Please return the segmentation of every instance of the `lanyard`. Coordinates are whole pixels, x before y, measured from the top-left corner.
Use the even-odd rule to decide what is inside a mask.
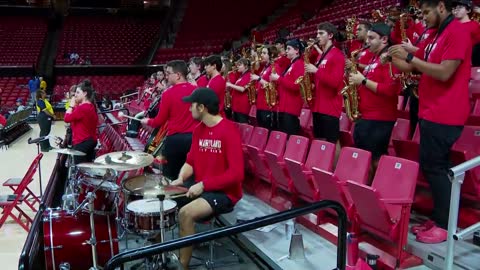
[[[438,39],[446,28],[453,20],[454,18],[452,14],[451,13],[439,27],[439,29],[435,37],[435,38],[426,51],[425,56],[425,61],[429,62],[428,61],[428,59],[432,51],[434,46],[436,43]]]

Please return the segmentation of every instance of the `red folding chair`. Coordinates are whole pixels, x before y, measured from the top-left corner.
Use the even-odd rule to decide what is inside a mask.
[[[24,194],[39,165],[39,163],[44,154],[40,153],[34,160],[12,195],[4,195],[0,196],[0,206],[3,210],[0,219],[0,228],[1,228],[9,216],[13,219],[20,225],[28,232],[29,228],[33,221],[31,217],[26,214],[19,206],[26,200],[26,196]],[[15,208],[18,212],[18,215],[12,212]],[[26,218],[26,222],[23,221],[22,218]]]

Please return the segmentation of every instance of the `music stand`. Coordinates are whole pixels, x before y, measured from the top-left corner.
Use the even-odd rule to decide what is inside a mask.
[[[30,144],[35,143],[37,146],[37,155],[41,154],[40,153],[40,143],[44,141],[49,139],[48,135],[44,137],[42,139],[42,137],[32,140],[30,137],[28,140],[28,144]],[[43,191],[42,182],[41,165],[41,161],[39,161],[38,168],[39,177],[40,193],[39,199],[43,198]]]

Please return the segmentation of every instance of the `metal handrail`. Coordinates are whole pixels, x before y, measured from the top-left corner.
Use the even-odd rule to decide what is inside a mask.
[[[289,210],[262,217],[257,218],[234,225],[220,228],[213,230],[161,243],[124,252],[116,255],[109,260],[105,265],[104,270],[112,270],[124,263],[139,259],[145,258],[169,251],[178,249],[196,244],[214,240],[224,237],[234,235],[287,220],[323,209],[330,208],[336,211],[338,216],[338,232],[337,255],[337,265],[336,269],[344,270],[346,266],[346,246],[347,224],[347,218],[345,210],[342,205],[334,201],[325,200],[303,207]]]
[[[468,234],[473,233],[476,229],[480,229],[480,223],[475,224],[457,233],[458,225],[458,219],[460,199],[461,186],[464,180],[466,172],[479,166],[480,166],[480,156],[478,156],[454,167],[449,170],[448,174],[449,178],[452,183],[452,188],[451,193],[449,215],[448,227],[447,250],[444,267],[445,270],[452,270],[454,261],[454,249],[455,241],[464,239]]]

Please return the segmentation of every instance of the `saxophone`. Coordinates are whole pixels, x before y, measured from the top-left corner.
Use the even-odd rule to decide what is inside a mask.
[[[275,106],[278,102],[278,93],[276,87],[275,82],[270,82],[263,88],[265,89],[265,93],[266,101],[267,105],[271,108]],[[271,64],[272,66],[271,73],[274,74],[276,74],[275,66],[273,60]]]
[[[361,116],[358,105],[359,105],[359,99],[358,90],[356,85],[347,81],[344,88],[341,90],[341,94],[344,100],[344,105],[347,115],[351,121],[357,121]],[[348,67],[346,67],[346,77],[348,78],[352,74],[357,73],[357,57],[362,48],[352,51],[350,57],[351,65]],[[347,21],[348,22],[346,28],[347,34],[352,33],[355,26],[356,20],[352,19]]]
[[[256,87],[256,81],[254,80],[250,80],[250,81],[245,87],[245,91],[247,91],[248,98],[250,106],[251,105],[255,105],[256,103],[256,94],[257,96]],[[254,74],[255,68],[256,63],[259,62],[258,63],[260,62],[258,58],[257,61],[253,61],[251,65],[251,74]]]
[[[308,73],[303,74],[305,75],[299,77],[295,82],[295,84],[299,85],[302,98],[306,104],[310,104],[313,99],[313,94],[311,82],[310,77]],[[313,45],[309,45],[305,50],[304,55],[304,61],[305,65],[306,65],[310,64],[309,58],[310,56],[310,52]]]
[[[232,98],[231,91],[228,89],[226,89],[224,99],[224,107],[227,109],[231,109],[231,104]],[[225,77],[225,81],[228,81],[229,79],[229,75],[235,71],[230,71]]]

